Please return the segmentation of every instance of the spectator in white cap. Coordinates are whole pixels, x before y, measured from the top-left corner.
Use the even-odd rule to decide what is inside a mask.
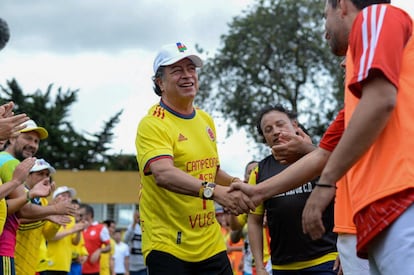
[[[211,116],[202,110],[194,107],[193,103],[199,88],[197,68],[202,67],[203,63],[198,54],[191,50],[188,44],[177,42],[162,47],[154,60],[153,69],[155,74],[153,80],[155,93],[160,96],[160,102],[154,105],[139,123],[136,139],[137,158],[142,184],[140,204],[141,214],[141,221],[145,221],[142,234],[142,251],[150,274],[216,274],[229,275],[233,274],[226,252],[226,246],[222,236],[220,227],[215,218],[214,200],[228,209],[234,209],[240,204],[253,209],[254,205],[248,200],[244,203],[245,196],[240,192],[234,193],[227,192],[229,183],[240,180],[230,176],[220,168],[216,142],[215,124]]]
[[[60,194],[63,197],[70,199],[74,198],[76,196],[76,192],[75,189],[65,186],[61,186],[56,189],[53,194],[53,199],[56,199]]]
[[[46,160],[42,159],[37,159],[36,158],[35,163],[31,169],[28,177],[26,181],[25,185],[28,190],[30,190],[38,183],[42,181],[42,180],[47,181],[47,183],[53,186],[55,184],[54,183],[51,179],[51,175],[55,173],[56,173],[56,171],[54,167],[49,164]],[[32,203],[36,203],[36,198],[32,198]],[[54,187],[51,188],[54,189]]]
[[[45,239],[47,240],[53,238],[62,224],[67,224],[70,220],[67,216],[54,215],[50,215],[42,219],[20,219],[20,224],[16,235],[15,258],[15,262],[16,274],[34,274],[36,266],[38,263],[38,251],[42,241]],[[50,185],[54,184],[49,177],[57,171],[44,159],[37,159],[30,171],[29,175],[26,180],[25,185],[28,193],[38,184],[43,184]],[[48,202],[46,198],[33,197],[30,202],[32,205],[47,206]]]

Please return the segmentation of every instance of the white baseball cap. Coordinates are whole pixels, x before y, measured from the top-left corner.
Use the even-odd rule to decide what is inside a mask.
[[[48,162],[43,159],[36,159],[34,166],[31,168],[30,172],[35,172],[47,169],[49,170],[50,174],[54,174],[56,172],[55,168],[51,166]]]
[[[190,58],[196,67],[202,67],[203,63],[202,59],[191,49],[181,42],[178,42],[173,44],[169,44],[162,46],[155,59],[153,65],[154,74],[156,73],[160,66],[166,66],[171,65],[185,58]]]
[[[53,199],[54,199],[59,195],[66,192],[69,192],[72,198],[76,196],[76,192],[75,189],[65,186],[61,186],[59,187],[54,191],[53,195]]]

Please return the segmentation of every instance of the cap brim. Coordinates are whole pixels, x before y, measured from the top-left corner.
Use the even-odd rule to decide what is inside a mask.
[[[50,166],[48,167],[41,167],[37,169],[33,169],[29,171],[32,173],[33,172],[43,171],[41,170],[49,170],[50,174],[52,174],[56,173],[56,172],[55,168],[54,168]]]
[[[73,198],[76,196],[76,192],[75,189],[71,188],[69,188],[69,189],[61,191],[61,192],[53,194],[53,199],[55,199],[58,195],[68,192],[70,193],[72,198]]]
[[[201,67],[203,66],[203,62],[201,58],[198,56],[194,54],[188,54],[190,55],[178,56],[177,56],[168,60],[168,61],[162,63],[160,66],[168,66],[173,64],[186,58],[188,58],[193,62],[196,67]]]
[[[50,167],[46,169],[50,170],[49,171],[51,175],[52,174],[56,173],[56,172],[55,168],[51,167]]]
[[[20,132],[24,133],[34,131],[38,133],[39,134],[39,138],[42,140],[47,138],[48,137],[48,133],[46,129],[42,127],[36,127],[34,128],[25,128],[20,131]]]

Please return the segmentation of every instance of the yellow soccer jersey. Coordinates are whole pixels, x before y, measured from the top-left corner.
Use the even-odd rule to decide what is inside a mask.
[[[42,239],[39,247],[38,254],[38,259],[36,268],[36,272],[42,272],[48,270],[49,265],[48,267],[49,259],[48,261],[47,251],[46,240],[44,236],[42,236]]]
[[[63,271],[69,272],[71,264],[72,254],[72,239],[75,238],[77,233],[73,233],[62,238],[58,240],[49,240],[47,244],[47,256],[49,261],[48,264],[48,270],[52,270]],[[75,220],[73,216],[69,216],[71,220],[71,222],[61,227],[58,232],[72,228],[75,224]]]
[[[251,173],[249,177],[249,182],[247,182],[251,185],[255,185],[257,184],[256,179],[257,181],[257,177],[259,170],[258,166],[256,166]],[[264,204],[262,203],[257,206],[257,208],[253,211],[250,212],[257,215],[264,215],[265,210],[264,208]]]
[[[263,261],[266,263],[270,258],[270,251],[269,244],[268,233],[265,231],[268,229],[264,228],[263,229]],[[248,230],[247,226],[247,222],[248,214],[244,213],[237,216],[237,218],[239,222],[243,227],[243,230],[245,230],[247,236],[247,230]]]
[[[57,232],[60,226],[56,224],[49,221],[36,221],[36,222],[20,224],[16,235],[15,258],[15,263],[16,275],[30,274],[34,274],[36,267],[38,263],[39,255],[39,248],[42,241],[50,236],[54,236]],[[40,204],[44,206],[48,205],[47,199],[43,198],[40,198]]]
[[[115,252],[115,248],[116,244],[112,237],[110,239],[111,250],[109,252],[105,253],[101,253],[100,258],[100,275],[110,275],[112,274],[110,266],[111,260]]]
[[[0,235],[2,234],[3,230],[7,215],[7,206],[6,201],[4,198],[0,200]]]
[[[83,236],[83,234],[80,234],[80,239],[77,245],[72,244],[72,261],[78,262],[80,261],[80,257],[89,255],[87,250],[85,246],[85,242]]]
[[[145,258],[152,249],[166,252],[174,255],[180,259],[193,262],[204,260],[226,249],[224,241],[220,232],[220,226],[215,218],[214,202],[191,196],[179,194],[157,186],[154,178],[149,169],[149,164],[162,158],[169,158],[174,162],[174,166],[188,174],[204,181],[214,182],[219,163],[216,142],[216,135],[214,123],[211,117],[203,111],[198,109],[190,115],[185,116],[174,112],[162,102],[152,107],[147,116],[142,119],[138,127],[136,140],[137,158],[140,170],[142,188],[140,200],[143,254]]]

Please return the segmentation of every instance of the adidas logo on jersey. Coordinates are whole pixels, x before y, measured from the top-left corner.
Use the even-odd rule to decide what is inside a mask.
[[[182,134],[180,133],[178,137],[178,141],[184,141],[189,139],[187,138]]]

